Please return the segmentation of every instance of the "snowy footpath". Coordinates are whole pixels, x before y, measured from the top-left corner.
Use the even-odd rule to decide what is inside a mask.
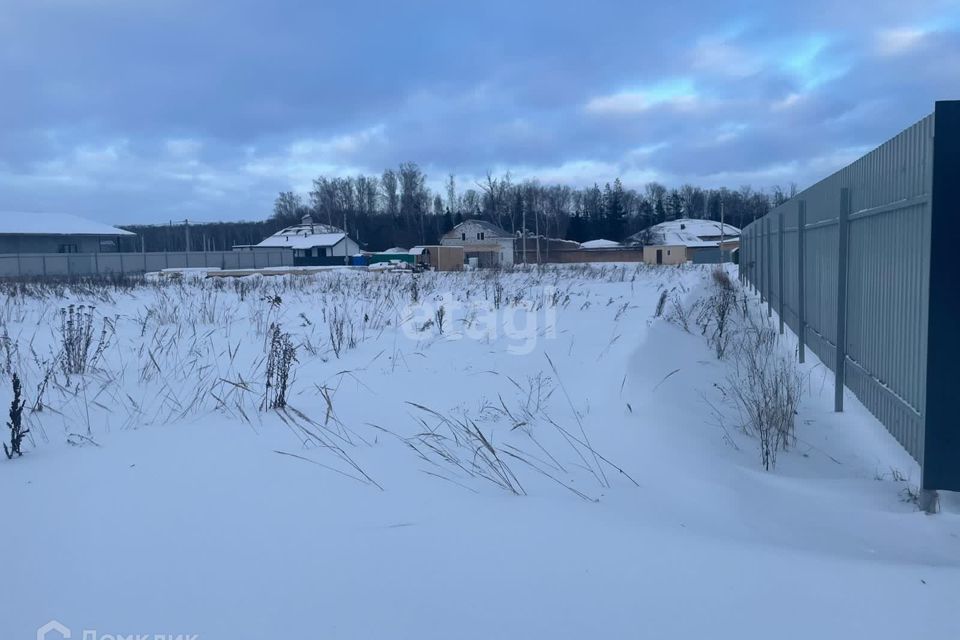
[[[718,360],[695,325],[688,331],[666,318],[713,287],[709,269],[610,265],[507,272],[408,275],[334,272],[298,277],[158,282],[123,290],[78,287],[6,290],[0,324],[0,401],[6,414],[12,372],[24,379],[26,437],[23,457],[1,461],[0,640],[28,640],[53,619],[76,638],[177,635],[202,639],[557,638],[960,638],[960,499],[948,493],[939,516],[924,515],[910,500],[920,469],[851,394],[844,414],[832,413],[832,375],[812,357],[801,369],[804,393],[796,419],[796,442],[765,472],[755,437],[745,433],[727,396],[730,361]],[[64,371],[63,324],[69,304],[86,306],[92,331],[81,374]],[[268,408],[279,383],[265,387],[271,338],[296,349],[284,409]],[[778,347],[789,353],[796,345],[788,335]]]

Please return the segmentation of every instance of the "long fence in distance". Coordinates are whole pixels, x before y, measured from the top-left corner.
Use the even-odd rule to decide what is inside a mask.
[[[80,253],[48,254],[0,254],[0,277],[86,276],[120,274],[134,274],[159,271],[166,269],[189,268],[251,269],[271,267],[293,266],[293,250],[277,249],[276,250],[139,253]]]
[[[742,230],[740,278],[759,292],[769,315],[778,314],[781,333],[786,323],[800,339],[798,353],[802,362],[807,347],[835,372],[835,409],[842,412],[844,386],[848,387],[922,466],[921,486],[926,508],[935,508],[936,490],[960,490],[960,410],[957,369],[960,363],[960,243],[960,101],[936,102],[935,112],[841,170],[800,193]]]

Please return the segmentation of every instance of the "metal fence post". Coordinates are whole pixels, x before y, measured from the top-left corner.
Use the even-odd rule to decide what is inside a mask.
[[[798,205],[798,316],[798,351],[800,364],[805,362],[805,326],[806,322],[805,309],[805,238],[806,216],[806,200],[799,200]]]
[[[779,326],[779,334],[784,334],[784,260],[784,215],[782,211],[779,215],[778,236],[778,304]]]
[[[940,101],[936,103],[931,164],[931,188],[929,258],[929,281],[925,419],[922,449],[922,481],[919,507],[933,513],[938,509],[937,490],[960,491],[960,435],[957,418],[956,366],[960,356],[960,334],[957,330],[957,320],[960,315],[960,300],[955,289],[960,269],[957,259],[955,242],[960,232],[960,218],[956,214],[960,205],[960,185],[956,178],[956,169],[960,160],[960,101]]]
[[[751,281],[750,265],[752,260],[751,244],[751,237],[748,231],[748,235],[744,244],[745,253],[742,257],[741,262],[741,268],[744,269],[744,285],[748,286]]]
[[[756,272],[757,277],[756,288],[761,304],[761,311],[764,300],[765,290],[763,283],[763,279],[764,241],[763,231],[764,231],[763,221],[762,219],[757,222],[756,247],[757,251]]]
[[[841,190],[840,199],[840,210],[838,218],[839,236],[837,283],[837,321],[836,344],[835,383],[835,412],[843,412],[843,394],[845,379],[847,292],[848,269],[849,219],[851,204],[850,190],[844,186]]]
[[[760,295],[762,301],[762,293],[760,289],[760,270],[759,272],[761,254],[760,245],[760,223],[754,223],[754,229],[752,233],[752,260],[753,264],[752,269],[752,281],[753,291],[755,295]]]
[[[755,240],[756,244],[757,257],[755,265],[756,280],[755,289],[760,298],[761,308],[764,300],[763,277],[763,273],[761,268],[763,263],[763,221],[761,220],[756,223],[757,227],[757,231]]]
[[[765,229],[766,233],[765,242],[765,280],[767,296],[767,316],[772,318],[772,283],[771,278],[772,256],[772,234],[771,229],[770,218],[768,215],[765,219]]]

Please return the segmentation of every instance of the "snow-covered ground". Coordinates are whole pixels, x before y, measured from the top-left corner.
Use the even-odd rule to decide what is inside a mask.
[[[504,272],[395,274],[331,271],[314,275],[154,282],[131,290],[71,289],[7,290],[0,316],[0,404],[10,402],[10,369],[24,377],[29,433],[22,458],[0,461],[3,519],[0,528],[0,639],[34,638],[37,628],[55,618],[74,635],[198,634],[202,639],[275,638],[960,638],[960,508],[954,495],[944,495],[941,515],[925,516],[907,498],[920,473],[914,462],[850,395],[845,414],[832,414],[832,376],[814,360],[803,367],[805,393],[797,419],[797,444],[763,472],[755,439],[738,430],[736,412],[723,395],[731,364],[717,360],[701,335],[654,316],[663,291],[675,300],[694,301],[711,287],[709,269],[610,265]],[[60,310],[71,304],[95,304],[89,373],[67,376],[59,368]],[[297,354],[286,410],[262,410],[268,336],[274,323],[290,334]]]

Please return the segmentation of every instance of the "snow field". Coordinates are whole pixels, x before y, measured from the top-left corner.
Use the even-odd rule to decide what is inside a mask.
[[[0,462],[5,515],[0,544],[9,551],[0,581],[0,638],[29,638],[49,619],[101,634],[182,633],[208,638],[325,637],[333,638],[830,637],[950,637],[960,631],[955,605],[960,588],[960,510],[947,495],[942,515],[925,517],[904,496],[919,469],[852,396],[846,414],[833,414],[830,372],[814,360],[806,365],[795,447],[779,455],[775,470],[763,472],[755,439],[743,433],[721,389],[730,372],[698,334],[654,316],[663,291],[685,305],[709,293],[709,269],[607,265],[410,275],[330,271],[306,277],[166,280],[118,290],[95,287],[8,287],[0,318],[0,402],[7,403],[13,370],[24,380],[30,436],[23,458]],[[267,337],[273,324],[288,332],[297,349],[286,410],[262,410]],[[60,367],[61,308],[94,304],[88,372],[68,375]]]

